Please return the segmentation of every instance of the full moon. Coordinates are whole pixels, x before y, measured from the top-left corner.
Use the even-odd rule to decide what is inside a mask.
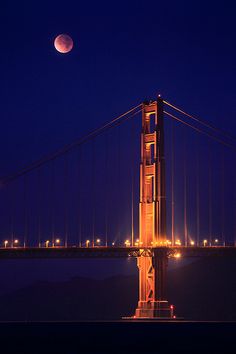
[[[71,51],[73,47],[73,41],[71,37],[69,35],[65,34],[61,34],[57,36],[54,41],[54,46],[58,52],[63,53],[67,53]]]

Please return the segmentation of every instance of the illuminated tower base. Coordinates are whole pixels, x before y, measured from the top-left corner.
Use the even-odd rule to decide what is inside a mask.
[[[135,312],[134,318],[147,319],[154,319],[175,318],[173,311],[173,305],[170,306],[166,298],[166,283],[165,285],[166,277],[168,259],[165,252],[156,254],[154,250],[154,257],[142,257],[142,256],[138,258],[139,277],[139,297],[138,306]]]

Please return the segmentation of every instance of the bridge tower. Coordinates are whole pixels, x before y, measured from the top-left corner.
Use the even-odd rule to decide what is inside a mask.
[[[140,185],[139,222],[139,240],[142,247],[148,248],[152,249],[152,257],[142,256],[138,257],[139,279],[139,299],[138,306],[135,313],[135,318],[154,318],[173,317],[173,308],[169,306],[166,297],[165,288],[167,264],[166,235],[166,204],[165,181],[164,133],[163,118],[163,101],[159,96],[155,102],[143,103],[141,143]],[[164,247],[155,249],[155,245]]]

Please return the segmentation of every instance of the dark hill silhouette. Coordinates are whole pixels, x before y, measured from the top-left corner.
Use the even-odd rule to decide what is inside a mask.
[[[61,321],[65,320],[114,319],[119,319],[123,316],[132,315],[137,304],[138,290],[138,276],[115,276],[102,280],[97,280],[77,277],[65,282],[50,283],[45,281],[21,289],[0,297],[0,320],[32,320],[39,321],[48,320]],[[209,258],[197,261],[181,268],[175,269],[169,272],[168,285],[168,298],[176,307],[177,315],[190,319],[207,320],[236,320],[236,260],[220,258]]]

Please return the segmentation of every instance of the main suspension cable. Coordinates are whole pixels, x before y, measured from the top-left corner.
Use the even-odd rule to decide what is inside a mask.
[[[34,162],[28,166],[18,171],[11,175],[4,177],[0,178],[0,185],[5,185],[18,178],[28,173],[57,158],[65,154],[71,150],[81,145],[103,133],[103,132],[107,130],[115,127],[119,125],[127,120],[132,118],[136,115],[142,111],[142,104],[140,104],[135,107],[115,118],[111,121],[96,129],[89,133],[85,136],[78,140],[66,146],[52,154]]]
[[[172,104],[167,101],[163,101],[165,104],[179,112],[192,119],[200,124],[201,124],[208,128],[213,130],[218,133],[226,136],[226,137],[231,139],[235,141],[236,143],[236,137],[233,136],[227,132],[205,121],[201,119],[195,117],[191,115],[179,108]]]
[[[177,121],[182,123],[196,131],[203,134],[216,141],[230,148],[235,149],[236,149],[236,146],[235,146],[231,144],[227,143],[224,141],[214,136],[209,133],[202,130],[201,129],[194,126],[189,123],[186,122],[178,117],[177,117],[170,113],[166,111],[164,111],[164,113]]]

